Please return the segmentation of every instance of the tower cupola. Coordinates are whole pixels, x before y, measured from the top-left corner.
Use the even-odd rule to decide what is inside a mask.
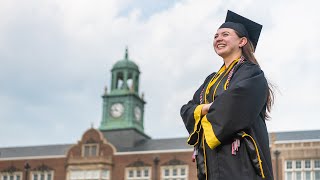
[[[129,59],[128,48],[126,48],[124,58],[115,63],[112,69],[111,70],[112,76],[111,89],[110,93],[113,94],[133,93],[138,94],[139,92],[139,77],[140,73],[139,68],[134,62]]]

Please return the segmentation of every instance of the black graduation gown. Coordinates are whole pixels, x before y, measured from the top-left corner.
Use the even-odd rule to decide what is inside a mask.
[[[269,144],[268,134],[265,122],[265,116],[268,91],[268,85],[263,72],[259,66],[248,61],[234,65],[234,71],[228,86],[226,90],[225,85],[229,74],[225,72],[225,76],[221,75],[210,89],[208,94],[205,96],[205,92],[208,85],[215,73],[208,76],[205,81],[194,94],[193,99],[181,107],[181,115],[185,125],[190,135],[188,143],[195,146],[198,152],[196,157],[198,173],[198,179],[203,180],[258,180],[262,179],[273,180],[273,175]],[[206,96],[209,104],[213,99],[212,95],[215,90],[215,96],[214,101],[209,110],[207,115],[203,116],[201,114],[202,107],[201,103]],[[232,143],[236,138],[240,139],[240,146],[235,156],[231,153],[232,149]]]

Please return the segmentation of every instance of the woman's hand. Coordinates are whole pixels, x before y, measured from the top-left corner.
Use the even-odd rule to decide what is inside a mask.
[[[202,108],[201,114],[204,115],[206,115],[208,113],[209,109],[212,104],[212,103],[208,104],[205,104]]]

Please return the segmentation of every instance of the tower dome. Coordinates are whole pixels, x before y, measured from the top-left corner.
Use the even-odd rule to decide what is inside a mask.
[[[129,59],[128,52],[128,48],[126,48],[125,53],[124,59],[117,61],[113,66],[111,70],[112,75],[111,90],[111,94],[129,94],[133,93],[137,95],[138,95],[139,91],[139,75],[140,73],[138,65],[131,60]]]
[[[129,59],[128,54],[128,48],[126,48],[124,59],[120,60],[119,61],[115,63],[111,71],[122,69],[126,69],[135,70],[139,72],[139,67],[135,64],[137,63],[135,63]]]

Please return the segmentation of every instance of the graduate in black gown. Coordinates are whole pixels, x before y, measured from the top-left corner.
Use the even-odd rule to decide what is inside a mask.
[[[267,128],[265,121],[268,116],[273,99],[273,94],[265,77],[253,54],[259,38],[262,27],[263,26],[228,10],[226,21],[220,26],[215,35],[213,44],[215,52],[224,59],[224,63],[221,68],[215,73],[210,74],[194,94],[193,99],[181,107],[181,115],[185,125],[190,135],[187,144],[194,145],[194,158],[196,159],[198,175],[198,180],[258,180],[262,179],[273,180],[273,175]]]

